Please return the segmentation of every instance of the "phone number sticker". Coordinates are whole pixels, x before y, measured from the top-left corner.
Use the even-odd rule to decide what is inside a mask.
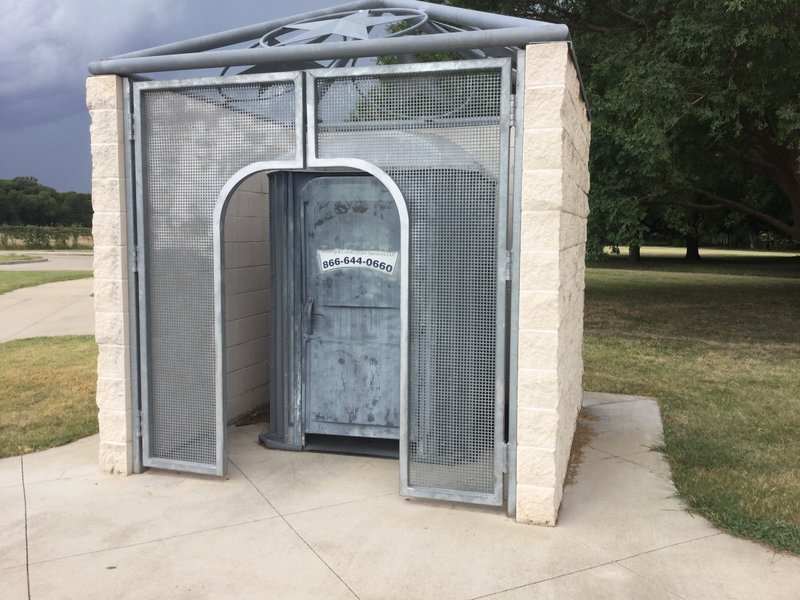
[[[335,249],[333,250],[317,250],[318,259],[321,272],[328,272],[336,269],[349,268],[361,268],[391,274],[395,272],[399,252],[353,250],[343,249]]]

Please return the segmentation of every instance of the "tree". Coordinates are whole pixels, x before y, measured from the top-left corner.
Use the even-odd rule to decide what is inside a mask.
[[[688,209],[688,215],[739,211],[800,243],[800,76],[800,2],[793,0],[552,0],[533,2],[515,0],[460,0],[459,5],[570,25],[593,117],[592,172],[590,231],[595,234],[595,244],[640,243],[646,231],[645,218],[648,212],[667,205]]]
[[[34,177],[18,177],[11,180],[0,180],[0,224],[14,225],[61,226],[76,225],[86,227],[91,227],[92,214],[91,199],[89,194],[73,192],[61,193],[52,188],[41,185]]]

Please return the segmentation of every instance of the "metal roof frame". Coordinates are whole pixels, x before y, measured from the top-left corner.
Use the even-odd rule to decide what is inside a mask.
[[[470,51],[479,50],[496,55],[499,48],[501,53],[513,56],[515,49],[533,43],[570,42],[567,26],[412,0],[358,0],[328,8],[217,33],[120,55],[91,63],[88,68],[92,75],[114,74],[128,76],[154,72],[214,68],[274,66],[274,71],[295,68],[310,61],[346,59],[439,52],[460,52],[468,56]],[[454,26],[452,31],[439,27],[429,30],[423,35],[385,37],[377,39],[353,40],[241,49],[221,49],[229,46],[258,40],[268,32],[299,21],[335,15],[340,12],[370,10],[409,9],[425,13],[430,19]]]

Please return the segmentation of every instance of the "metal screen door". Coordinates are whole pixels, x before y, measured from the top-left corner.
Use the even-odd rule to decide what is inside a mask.
[[[133,113],[135,125],[137,244],[139,283],[140,354],[142,422],[142,463],[146,466],[220,475],[226,470],[224,429],[226,422],[219,372],[224,373],[215,357],[215,345],[221,335],[215,312],[215,281],[214,250],[214,211],[218,196],[226,183],[239,169],[254,162],[269,161],[292,169],[302,165],[302,76],[296,72],[284,74],[210,78],[187,81],[133,83]]]
[[[251,75],[182,82],[134,83],[134,100],[140,327],[140,368],[143,421],[143,461],[144,465],[222,475],[226,465],[224,443],[225,419],[219,361],[215,360],[214,345],[222,335],[216,310],[213,235],[213,205],[226,182],[242,167],[262,160],[285,170],[371,164],[392,180],[405,200],[409,221],[407,382],[401,382],[400,427],[401,492],[407,495],[497,505],[502,505],[504,452],[506,239],[511,82],[510,59],[483,60],[311,71],[305,74],[305,107],[302,74]],[[311,335],[319,325],[311,319]]]
[[[379,181],[369,176],[336,176],[295,174],[295,201],[302,204],[302,273],[303,401],[305,433],[399,439],[400,407],[399,363],[400,359],[400,226],[398,212],[391,195]]]
[[[410,246],[408,394],[401,412],[404,417],[400,440],[401,494],[501,506],[503,500],[505,373],[505,323],[506,237],[511,83],[510,60],[487,60],[314,71],[308,74],[309,117],[308,148],[310,166],[333,164],[338,160],[357,159],[377,166],[390,176],[403,194],[409,214]]]

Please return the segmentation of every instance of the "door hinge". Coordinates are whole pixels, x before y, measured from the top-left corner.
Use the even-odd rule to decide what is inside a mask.
[[[509,465],[509,458],[508,454],[509,450],[509,446],[508,443],[503,443],[501,446],[500,453],[502,473],[508,473]]]
[[[139,439],[142,438],[142,414],[140,410],[135,410],[133,414],[134,420],[133,426],[135,439]]]
[[[510,98],[509,113],[509,127],[516,127],[516,96],[511,94]]]
[[[140,270],[139,265],[139,260],[140,254],[138,246],[133,246],[133,256],[132,254],[133,261],[133,273],[139,273]]]
[[[133,113],[129,113],[128,132],[128,141],[135,141],[135,121]]]
[[[512,277],[512,265],[513,261],[512,257],[512,253],[509,249],[505,251],[505,256],[504,277],[505,281],[510,281]]]

